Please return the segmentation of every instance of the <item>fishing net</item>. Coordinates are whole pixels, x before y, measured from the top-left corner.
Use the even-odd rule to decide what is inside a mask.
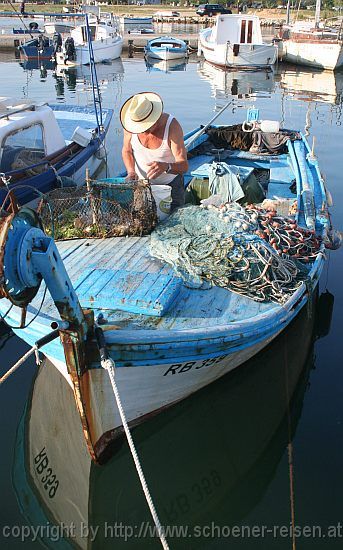
[[[68,187],[54,190],[46,194],[40,203],[40,213],[45,230],[57,240],[76,238],[88,238],[95,237],[99,238],[119,236],[149,234],[157,223],[156,205],[151,190],[151,186],[144,180],[131,182],[113,183],[101,181],[93,181],[90,185],[77,188]]]
[[[218,208],[212,205],[207,207],[191,206],[178,210],[165,222],[157,227],[151,236],[151,254],[156,257],[172,265],[177,274],[182,277],[187,285],[208,288],[214,285],[226,288],[257,301],[271,301],[283,304],[308,276],[309,269],[307,264],[315,259],[320,249],[320,241],[313,234],[298,227],[293,219],[280,217],[276,213],[253,207],[244,208],[232,202]]]

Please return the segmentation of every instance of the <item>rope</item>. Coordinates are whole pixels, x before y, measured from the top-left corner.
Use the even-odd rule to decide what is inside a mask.
[[[37,345],[35,345],[27,352],[0,378],[0,385],[2,385],[9,377],[11,375],[33,354],[37,355],[36,356],[36,361],[39,365],[38,349]]]
[[[143,490],[146,499],[158,533],[162,546],[166,550],[170,549],[165,536],[164,531],[160,522],[145,479],[134,443],[132,438],[121,401],[118,389],[115,380],[115,375],[114,373],[115,365],[112,359],[109,358],[105,360],[101,360],[101,366],[108,372],[117,404],[121,419],[128,442],[136,468]]]
[[[289,365],[288,359],[287,336],[284,342],[285,373],[286,404],[287,406],[287,419],[288,441],[287,449],[288,453],[289,484],[290,509],[292,530],[292,550],[296,550],[295,525],[295,502],[294,479],[293,447],[292,438],[291,416],[290,409],[290,397],[291,399],[289,388],[289,375],[288,371]]]

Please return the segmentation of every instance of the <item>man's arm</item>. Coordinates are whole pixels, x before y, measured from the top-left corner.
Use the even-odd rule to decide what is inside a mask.
[[[122,156],[125,167],[127,171],[127,177],[131,179],[137,179],[137,176],[135,172],[135,162],[134,158],[131,144],[131,140],[132,134],[124,129],[124,136],[122,152]]]
[[[188,169],[187,153],[184,142],[183,132],[181,126],[177,120],[173,119],[169,129],[170,146],[176,162],[171,163],[171,168],[170,173],[177,175],[178,174],[184,174]],[[146,175],[150,179],[154,179],[167,170],[169,164],[165,162],[153,162],[149,164],[150,168]]]

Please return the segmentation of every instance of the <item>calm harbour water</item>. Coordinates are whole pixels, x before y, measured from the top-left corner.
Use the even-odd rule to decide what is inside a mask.
[[[134,437],[162,524],[189,526],[187,536],[170,538],[171,548],[293,549],[289,529],[293,510],[296,525],[309,528],[296,541],[296,549],[343,548],[342,494],[343,490],[343,375],[340,366],[343,306],[343,291],[340,285],[343,266],[342,250],[330,253],[321,281],[321,292],[328,290],[335,297],[330,331],[322,327],[329,313],[328,301],[321,300],[316,316],[308,310],[276,341],[247,364],[221,380],[134,430]],[[107,144],[110,176],[122,167],[120,148],[122,136],[118,116],[120,106],[127,97],[141,90],[156,91],[163,97],[166,111],[175,114],[186,132],[207,121],[234,95],[232,104],[221,118],[223,124],[243,121],[247,107],[258,106],[262,119],[282,119],[285,127],[303,130],[306,125],[310,142],[316,137],[315,150],[334,200],[332,219],[337,230],[343,227],[342,153],[343,129],[342,124],[343,74],[321,73],[280,64],[273,73],[255,72],[225,73],[199,62],[195,56],[185,65],[166,66],[160,63],[148,68],[142,58],[124,59],[98,68],[104,106],[113,108],[115,113]],[[89,502],[74,501],[75,506],[88,510],[84,522],[100,528],[91,548],[159,548],[158,540],[147,537],[114,538],[113,531],[104,532],[104,524],[140,525],[150,519],[127,447],[123,444],[108,465],[92,468],[89,477],[81,477],[75,467],[75,484],[81,484]],[[30,510],[29,502],[23,502],[18,472],[26,467],[19,460],[23,412],[36,369],[31,360],[1,388],[1,464],[0,548],[41,548],[30,536],[22,543],[14,526],[29,526],[29,520],[21,514],[20,509]],[[11,54],[0,54],[1,95],[45,101],[85,104],[93,100],[86,67],[58,77],[49,69],[22,66]],[[3,373],[26,351],[26,345],[3,330],[0,337],[0,368]],[[245,527],[245,536],[228,537],[228,527]],[[77,437],[68,422],[65,428],[70,434],[70,448],[75,448]],[[60,549],[61,540],[49,541],[48,547]],[[68,465],[68,445],[63,460]],[[261,537],[261,526],[266,526],[265,537]],[[291,451],[293,455],[293,470],[289,465]],[[45,519],[52,522],[53,509]]]

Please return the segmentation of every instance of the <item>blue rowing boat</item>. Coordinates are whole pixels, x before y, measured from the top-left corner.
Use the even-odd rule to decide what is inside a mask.
[[[97,236],[93,231],[100,219],[105,224],[117,217],[121,233],[107,238],[74,237],[57,242],[43,233],[38,215],[27,209],[2,214],[0,236],[0,314],[31,347],[38,340],[44,354],[72,385],[89,451],[93,459],[100,462],[107,446],[122,430],[120,417],[104,365],[107,359],[115,361],[117,382],[129,424],[135,425],[219,378],[248,360],[281,333],[311,300],[325,262],[325,246],[329,245],[330,222],[325,187],[318,163],[303,134],[278,129],[274,123],[256,121],[252,112],[242,126],[198,128],[184,137],[189,153],[189,169],[184,180],[192,203],[177,211],[149,235],[125,233],[122,227],[128,214],[121,210],[121,217],[95,201],[113,196],[118,204],[118,184],[102,183],[94,195],[84,195],[75,201],[71,228],[78,232],[88,209],[84,235]],[[243,194],[240,204],[222,196],[232,189],[233,175],[239,180]],[[260,191],[259,205],[250,205],[256,188]],[[127,201],[134,188],[126,187],[123,191]],[[42,277],[46,282],[50,295],[40,288]],[[225,170],[229,175],[229,188],[224,188]],[[216,192],[212,187],[214,175],[218,178]]]
[[[180,39],[166,36],[162,36],[148,41],[145,47],[145,56],[153,58],[163,60],[167,60],[178,59],[187,57],[188,52],[188,48],[186,42]]]

